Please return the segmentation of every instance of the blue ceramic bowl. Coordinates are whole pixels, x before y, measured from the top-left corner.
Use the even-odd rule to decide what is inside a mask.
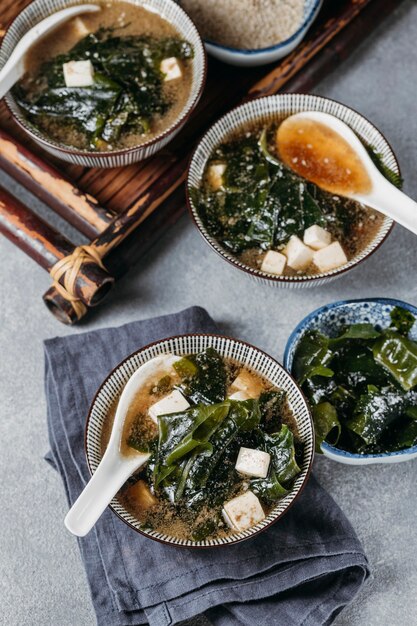
[[[303,39],[319,13],[323,0],[305,0],[304,15],[303,20],[296,32],[287,39],[273,46],[260,49],[239,49],[226,46],[213,42],[209,40],[205,40],[206,51],[212,56],[226,63],[237,66],[253,67],[271,63],[289,54]]]
[[[417,318],[417,307],[399,300],[384,298],[363,299],[340,301],[318,308],[303,319],[296,327],[288,339],[284,355],[284,367],[291,373],[296,348],[300,340],[307,330],[317,330],[330,336],[336,336],[345,324],[350,324],[367,322],[384,328],[390,325],[390,312],[396,305],[408,310]],[[389,453],[373,454],[356,454],[344,451],[324,442],[321,446],[322,451],[325,456],[339,462],[352,465],[365,465],[379,463],[392,463],[410,460],[417,457],[417,445],[403,450]],[[411,330],[410,337],[417,341],[417,321]]]

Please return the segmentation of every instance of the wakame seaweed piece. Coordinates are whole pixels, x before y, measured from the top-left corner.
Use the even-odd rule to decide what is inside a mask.
[[[281,427],[282,419],[282,415],[287,403],[287,394],[285,390],[271,390],[262,392],[259,398],[259,406],[261,417],[261,423],[264,428],[273,428],[275,431]]]
[[[152,116],[164,113],[170,105],[163,92],[163,75],[160,70],[160,61],[168,55],[184,59],[192,57],[192,47],[187,42],[173,38],[159,39],[147,36],[113,37],[110,29],[87,35],[68,52],[60,55],[42,65],[40,72],[43,87],[37,95],[25,94],[19,85],[14,91],[19,105],[25,110],[32,122],[44,127],[45,119],[52,117],[62,124],[71,125],[86,133],[91,148],[97,147],[101,141],[116,142],[124,132],[148,133]],[[94,85],[89,88],[66,88],[62,68],[63,63],[90,58],[94,67]]]
[[[230,401],[230,412],[210,439],[210,443],[213,451],[211,455],[201,455],[195,459],[187,480],[186,490],[191,499],[194,493],[203,489],[213,475],[220,462],[227,464],[232,451],[229,449],[240,433],[245,433],[256,429],[260,421],[260,414],[258,400],[246,400],[244,401]]]
[[[268,502],[274,501],[282,497],[288,493],[287,486],[301,471],[297,463],[295,455],[294,437],[292,432],[286,424],[282,424],[280,431],[270,435],[264,434],[264,448],[271,456],[270,466],[268,476],[264,479],[254,479],[250,481],[250,488],[260,497]]]
[[[404,308],[399,306],[395,306],[392,310],[390,314],[391,320],[391,327],[395,328],[402,336],[408,337],[409,334],[416,321],[415,316],[408,310]]]
[[[184,379],[188,379],[197,374],[197,367],[195,363],[187,357],[183,357],[183,358],[173,363],[173,367],[180,377]]]
[[[400,189],[402,189],[404,183],[403,179],[400,175],[395,172],[384,163],[383,156],[379,153],[371,146],[365,144],[365,148],[374,164],[384,177],[395,186]]]
[[[133,424],[126,442],[128,446],[140,452],[146,453],[151,452],[152,454],[156,450],[158,438],[157,434],[152,432],[146,425],[145,422],[146,416],[139,414]]]
[[[226,367],[224,361],[218,352],[214,348],[210,347],[195,355],[188,357],[196,366],[197,371],[187,383],[180,388],[186,398],[195,404],[207,404],[220,403],[224,401],[226,397],[227,385],[227,376]]]
[[[373,325],[369,323],[358,323],[347,326],[343,333],[334,338],[329,338],[329,346],[333,348],[342,342],[353,339],[356,340],[371,340],[380,337],[381,333],[375,329]]]
[[[295,455],[294,436],[288,425],[282,424],[280,431],[269,435],[265,434],[265,449],[271,456],[271,462],[278,479],[281,483],[286,483],[294,479],[301,471],[296,461]]]
[[[333,355],[329,348],[329,338],[317,331],[312,330],[306,332],[299,341],[294,355],[293,372],[299,384],[302,385],[309,378],[315,376],[332,377],[334,374],[334,370],[327,366]]]
[[[382,337],[373,344],[372,350],[375,361],[391,375],[401,386],[406,391],[411,389],[417,385],[417,343],[403,336],[394,330],[389,329],[384,332]]]
[[[383,367],[375,360],[372,347],[374,344],[375,340],[371,340],[371,347],[361,341],[352,341],[346,342],[338,347],[337,351],[333,357],[330,364],[335,373],[334,377],[335,381],[350,390],[359,393],[365,392],[369,385],[375,385],[377,388],[390,385],[392,380]]]
[[[342,431],[341,426],[335,406],[329,402],[322,402],[312,407],[312,411],[315,433],[315,449],[319,454],[321,451],[321,445],[325,440],[332,445],[336,445],[338,442]]]
[[[357,435],[368,445],[377,444],[387,428],[391,426],[405,411],[409,402],[408,397],[400,392],[380,392],[371,390],[367,393],[360,396],[353,417],[346,422],[346,427]]]
[[[230,411],[230,401],[219,404],[207,406],[203,405],[192,407],[183,412],[159,416],[158,420],[159,426],[158,457],[154,472],[154,481],[156,486],[172,471],[172,467],[181,459],[199,446],[208,442],[211,436],[220,425]]]

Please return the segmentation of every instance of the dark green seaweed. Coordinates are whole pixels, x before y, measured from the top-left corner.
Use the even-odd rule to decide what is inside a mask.
[[[318,452],[323,441],[352,452],[361,453],[375,453],[399,450],[414,445],[417,439],[417,343],[409,338],[408,334],[415,323],[415,317],[407,310],[395,306],[391,313],[391,326],[385,329],[376,328],[368,323],[354,324],[346,327],[335,337],[330,338],[317,331],[308,331],[299,341],[294,357],[293,372],[306,394],[311,405],[316,434],[316,446]]]
[[[174,56],[184,60],[192,58],[193,50],[190,44],[178,38],[166,38],[160,39],[150,36],[114,36],[111,30],[102,30],[84,37],[69,52],[62,54],[43,64],[31,90],[24,89],[22,81],[14,88],[13,93],[18,103],[33,124],[48,129],[47,123],[54,121],[64,127],[73,128],[84,134],[90,149],[97,149],[101,140],[111,145],[117,142],[123,134],[143,134],[150,130],[153,117],[158,114],[164,114],[171,105],[163,90],[163,75],[160,70],[160,62],[165,58]],[[90,87],[65,87],[62,64],[69,61],[90,59],[94,67],[94,84]]]
[[[193,201],[209,233],[230,251],[237,254],[252,248],[258,248],[265,251],[285,244],[292,235],[302,236],[305,229],[314,224],[321,225],[331,231],[334,237],[341,240],[348,240],[353,233],[356,223],[365,216],[363,207],[355,202],[329,193],[308,182],[285,166],[269,149],[268,139],[275,129],[274,125],[259,132],[254,131],[228,141],[218,146],[213,152],[208,163],[225,162],[227,166],[224,176],[224,183],[220,189],[214,190],[205,182],[198,188],[193,189],[191,193]]]

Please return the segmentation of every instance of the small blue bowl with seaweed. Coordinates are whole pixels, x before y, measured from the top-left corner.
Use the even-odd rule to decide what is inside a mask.
[[[337,301],[313,311],[300,322],[289,337],[284,354],[284,366],[295,378],[305,394],[312,411],[316,434],[316,451],[338,462],[354,465],[401,462],[417,458],[417,307],[399,300],[384,298]]]

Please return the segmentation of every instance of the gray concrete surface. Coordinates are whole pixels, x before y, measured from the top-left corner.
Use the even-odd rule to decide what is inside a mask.
[[[0,326],[0,386],[1,392],[0,449],[1,500],[0,505],[0,624],[27,626],[87,626],[95,622],[76,542],[62,526],[66,505],[60,479],[42,459],[48,447],[43,390],[42,340],[48,337],[121,323],[178,310],[192,304],[202,305],[229,332],[281,358],[288,335],[296,323],[316,306],[339,299],[369,296],[392,296],[417,304],[417,267],[416,238],[398,226],[381,250],[357,270],[325,288],[303,291],[278,291],[254,284],[219,259],[204,243],[186,216],[115,289],[111,298],[85,325],[70,330],[56,322],[45,309],[40,296],[49,284],[48,276],[10,243],[1,239]],[[315,473],[348,515],[364,545],[374,573],[360,595],[336,620],[338,626],[400,626],[417,624],[416,601],[417,584],[416,461],[397,465],[352,468],[317,458]],[[317,89],[318,93],[338,99],[364,113],[386,134],[400,160],[409,193],[417,198],[417,97],[416,68],[417,1],[409,0],[361,47],[355,55]]]

